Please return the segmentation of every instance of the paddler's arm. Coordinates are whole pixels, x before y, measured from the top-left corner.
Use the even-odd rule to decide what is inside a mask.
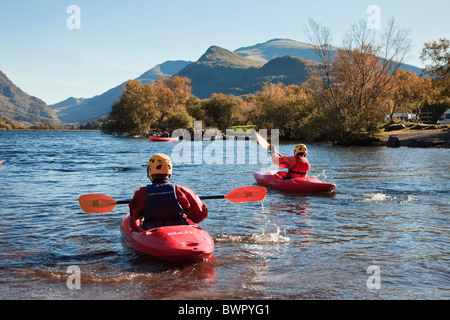
[[[136,218],[140,217],[145,207],[146,203],[147,194],[146,189],[147,188],[143,187],[136,191],[133,197],[130,201],[129,203],[130,215]]]
[[[195,223],[199,223],[205,219],[208,215],[208,211],[206,206],[201,200],[194,192],[187,188],[179,185],[175,185],[176,187],[176,193],[178,201],[185,210],[186,216]]]
[[[270,144],[268,147],[268,149],[271,153],[271,159],[273,164],[279,166],[280,166],[280,162],[281,154],[277,152],[276,147],[275,145]]]
[[[272,163],[277,166],[284,168],[292,168],[296,163],[295,159],[296,158],[292,159],[293,157],[282,156],[278,151],[277,153],[276,146],[274,145],[269,145],[269,150],[271,151],[271,155]]]

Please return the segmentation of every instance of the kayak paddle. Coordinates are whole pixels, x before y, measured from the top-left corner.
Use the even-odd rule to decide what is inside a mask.
[[[117,204],[126,204],[130,202],[130,200],[117,201],[107,195],[99,194],[88,194],[79,196],[79,203],[82,209],[87,213],[106,213],[112,211]],[[199,198],[203,200],[210,199],[222,199],[224,198],[232,202],[238,203],[262,201],[265,197],[267,192],[266,188],[257,186],[250,186],[246,187],[241,187],[230,192],[226,195],[210,196],[204,196]]]
[[[270,144],[259,134],[255,131],[254,134],[257,141],[263,148],[270,150]]]
[[[254,133],[255,137],[258,143],[264,148],[270,151],[271,151],[271,144],[268,143],[266,139],[265,139],[259,134],[255,132]],[[277,155],[281,156],[281,154],[274,149],[276,151],[274,151]]]

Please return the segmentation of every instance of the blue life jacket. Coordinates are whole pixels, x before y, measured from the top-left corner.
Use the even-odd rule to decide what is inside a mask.
[[[165,183],[161,184],[154,184],[146,186],[147,194],[146,205],[142,214],[144,218],[143,228],[150,229],[164,226],[188,224],[186,220],[183,216],[184,212],[184,208],[179,203],[177,199],[175,185],[172,183]]]

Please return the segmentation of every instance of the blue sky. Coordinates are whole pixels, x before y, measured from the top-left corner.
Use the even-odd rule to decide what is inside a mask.
[[[0,69],[17,85],[26,92],[52,104],[72,96],[88,98],[100,94],[124,81],[135,78],[156,65],[167,60],[197,60],[212,44],[231,50],[267,41],[274,38],[285,38],[307,42],[304,29],[309,17],[331,28],[334,46],[341,45],[343,35],[353,23],[368,19],[367,8],[371,5],[379,6],[382,28],[390,17],[394,17],[401,27],[410,29],[413,47],[407,62],[422,67],[419,56],[425,42],[445,37],[450,39],[450,1],[446,0],[368,0],[315,1],[291,0],[229,0],[225,1],[201,0],[107,0],[18,0],[12,1],[0,0]],[[66,10],[71,4],[80,7],[80,29],[68,29],[66,22],[71,16]]]

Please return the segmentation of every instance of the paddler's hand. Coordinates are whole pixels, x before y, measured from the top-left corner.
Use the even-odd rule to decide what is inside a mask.
[[[276,150],[276,146],[275,145],[271,145],[271,143],[268,147],[268,150],[272,151],[271,152],[271,154],[275,153],[279,156],[281,156],[281,154]]]

